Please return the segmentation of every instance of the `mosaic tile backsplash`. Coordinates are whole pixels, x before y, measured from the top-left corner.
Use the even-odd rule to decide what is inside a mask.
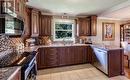
[[[0,52],[3,51],[8,50],[6,49],[11,49],[11,40],[7,37],[9,36],[1,35],[0,38]]]
[[[11,45],[12,43],[11,39],[7,36],[5,35],[0,35],[0,67],[6,66],[12,63],[16,60],[17,56],[17,54],[14,47]]]

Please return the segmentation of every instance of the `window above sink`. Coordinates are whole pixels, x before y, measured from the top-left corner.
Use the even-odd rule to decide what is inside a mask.
[[[54,27],[53,31],[54,29],[53,34],[54,32],[53,36],[53,40],[56,41],[63,41],[64,40],[73,41],[76,39],[74,38],[75,32],[75,21],[74,20],[64,19],[54,19]]]

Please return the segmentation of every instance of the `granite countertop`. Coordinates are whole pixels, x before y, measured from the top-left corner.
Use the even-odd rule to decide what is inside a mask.
[[[40,45],[29,47],[25,47],[24,50],[25,52],[29,52],[36,51],[39,49],[37,48],[48,47],[64,47],[77,46],[89,46],[91,44],[65,44],[67,45],[59,44],[53,44],[49,45]]]
[[[91,45],[91,47],[94,47],[98,48],[109,51],[110,50],[119,50],[124,49],[119,46],[111,45],[98,45],[94,44],[96,45]]]
[[[20,66],[16,66],[14,67],[10,67],[0,68],[0,80],[9,80],[22,68]]]

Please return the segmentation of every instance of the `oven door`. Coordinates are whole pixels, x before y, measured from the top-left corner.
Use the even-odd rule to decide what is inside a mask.
[[[34,58],[30,63],[27,69],[25,70],[24,75],[24,80],[36,80],[37,71],[36,58],[35,56]]]
[[[37,76],[36,67],[34,64],[34,66],[31,70],[29,74],[27,76],[26,80],[36,80],[36,74]]]

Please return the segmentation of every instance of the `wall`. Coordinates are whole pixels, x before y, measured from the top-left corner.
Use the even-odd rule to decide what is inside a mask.
[[[122,23],[119,20],[107,20],[107,19],[101,19],[99,18],[97,19],[97,36],[92,36],[92,37],[90,37],[94,43],[98,43],[101,44],[104,43],[104,44],[109,45],[109,44],[112,44],[112,45],[117,45],[117,46],[120,46],[120,24]],[[103,22],[110,22],[110,23],[115,23],[115,40],[114,41],[102,41],[102,24]],[[88,38],[88,36],[87,37],[84,36],[79,38]],[[54,29],[53,29],[54,27],[52,27],[52,33],[53,33],[53,31]],[[53,34],[52,34],[53,35]]]
[[[92,41],[96,43],[100,43],[109,44],[107,45],[111,44],[115,45],[120,46],[120,21],[115,20],[111,20],[101,19],[98,18],[97,23],[97,36],[91,37]],[[106,22],[115,23],[115,40],[113,41],[102,41],[102,22]]]

